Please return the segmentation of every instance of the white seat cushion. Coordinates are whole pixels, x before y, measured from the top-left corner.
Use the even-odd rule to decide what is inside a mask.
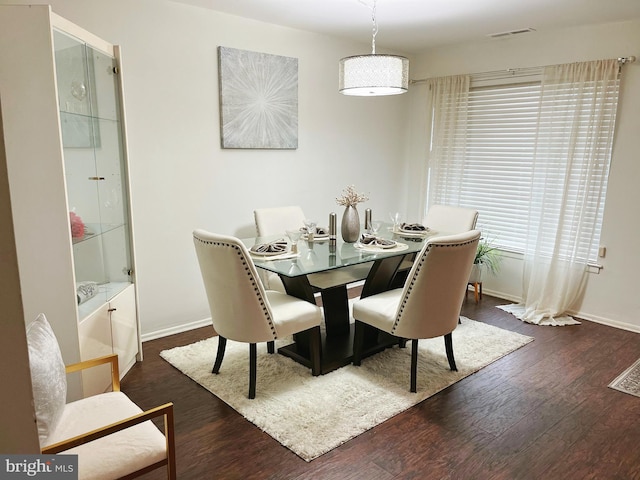
[[[135,426],[61,453],[78,455],[79,479],[105,480],[118,478],[162,460],[166,457],[166,441],[164,436],[150,420]],[[89,397],[67,404],[57,427],[49,436],[46,444],[50,445],[116,422],[140,413],[143,411],[122,392],[111,392]]]
[[[354,319],[361,321],[379,329],[390,333],[396,318],[399,304],[402,297],[403,289],[399,288],[360,299],[353,304],[353,315]]]
[[[267,291],[266,294],[272,311],[274,324],[276,328],[277,336],[280,338],[320,325],[322,318],[321,309],[317,306],[309,302],[275,291]]]

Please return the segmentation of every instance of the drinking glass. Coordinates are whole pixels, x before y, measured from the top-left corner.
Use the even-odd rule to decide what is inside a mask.
[[[393,231],[397,231],[399,226],[401,222],[401,216],[399,212],[392,212],[394,213],[389,213],[389,216],[393,224]]]
[[[298,241],[300,238],[302,233],[299,228],[294,230],[286,230],[286,234],[288,237],[291,243],[291,252],[293,253],[297,253],[298,251]]]
[[[304,226],[306,227],[307,233],[307,240],[309,241],[313,241],[315,232],[315,228],[317,224],[318,223],[314,220],[306,219],[304,221]]]
[[[382,224],[383,223],[379,220],[372,220],[370,224],[371,226],[371,233],[375,236],[377,236],[379,230]]]

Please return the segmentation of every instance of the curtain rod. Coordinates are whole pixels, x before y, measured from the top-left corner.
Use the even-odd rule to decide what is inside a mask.
[[[500,70],[470,74],[472,76],[484,76],[503,75],[510,74],[514,76],[519,75],[524,75],[543,68],[556,65],[545,65],[543,66],[533,67],[511,68]],[[636,61],[636,56],[628,56],[626,57],[617,57],[620,67],[628,63],[632,63]],[[410,80],[409,84],[423,83],[435,77],[428,77],[420,79]]]

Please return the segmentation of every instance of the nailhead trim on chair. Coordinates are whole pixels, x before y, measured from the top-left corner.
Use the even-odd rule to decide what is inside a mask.
[[[231,247],[235,249],[237,255],[240,255],[245,271],[251,280],[254,290],[269,324],[269,326],[274,336],[274,340],[278,338],[270,313],[266,306],[266,302],[260,292],[258,285],[255,280],[255,278],[251,273],[248,260],[239,246],[235,244],[220,242],[213,242],[204,240],[198,237],[194,237],[199,241],[205,244],[226,247]]]
[[[394,335],[395,331],[401,320],[403,312],[407,302],[408,298],[411,294],[414,286],[415,280],[426,259],[428,253],[432,247],[456,247],[466,245],[476,240],[466,242],[462,243],[441,245],[439,244],[429,244],[426,249],[423,255],[419,259],[415,274],[412,278],[407,290],[407,293],[404,297],[397,316],[393,326],[391,330],[391,334]]]

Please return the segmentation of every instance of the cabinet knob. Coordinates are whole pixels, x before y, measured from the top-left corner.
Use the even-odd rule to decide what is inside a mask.
[[[95,180],[97,181],[101,180],[105,180],[105,177],[90,177],[87,179],[91,180]]]
[[[112,312],[118,310],[115,308],[110,308],[109,307],[108,312]]]

